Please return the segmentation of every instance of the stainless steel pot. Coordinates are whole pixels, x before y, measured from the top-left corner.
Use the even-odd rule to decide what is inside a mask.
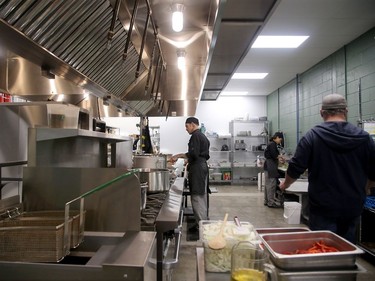
[[[152,169],[146,168],[144,169],[139,169],[139,181],[142,183],[148,183],[147,192],[148,193],[154,193],[168,191],[170,187],[170,173],[168,169]]]
[[[159,169],[166,169],[167,167],[167,159],[166,155],[159,155],[145,154],[143,155],[134,155],[133,158],[133,168],[140,168]]]

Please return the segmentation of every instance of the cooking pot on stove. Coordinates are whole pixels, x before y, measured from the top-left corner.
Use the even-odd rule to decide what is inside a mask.
[[[166,169],[167,167],[167,156],[162,154],[158,155],[148,154],[145,154],[141,155],[134,155],[133,158],[133,168],[141,168],[160,169]]]
[[[147,193],[151,193],[164,192],[169,190],[170,186],[170,173],[168,169],[155,169],[145,168],[143,169],[137,169],[139,170],[138,175],[139,181],[142,183],[146,183],[148,184],[147,189]]]

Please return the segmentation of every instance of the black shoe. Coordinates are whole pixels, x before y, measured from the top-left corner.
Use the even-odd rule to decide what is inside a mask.
[[[195,225],[193,226],[188,229],[188,231],[192,233],[199,232],[199,226],[197,225]]]
[[[270,205],[266,205],[270,208],[282,208],[282,206],[274,203],[274,204]]]

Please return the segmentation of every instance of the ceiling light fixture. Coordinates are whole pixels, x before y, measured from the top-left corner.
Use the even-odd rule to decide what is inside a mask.
[[[183,70],[185,68],[186,64],[186,60],[185,58],[186,54],[185,50],[179,49],[177,51],[177,66],[179,70]]]
[[[179,32],[182,31],[183,27],[183,13],[184,5],[175,3],[175,4],[172,5],[172,28],[175,32]]]
[[[309,36],[258,36],[253,45],[252,44],[252,48],[298,48],[305,40],[309,38]]]
[[[232,79],[263,79],[269,74],[267,73],[234,73],[234,76],[233,74]]]

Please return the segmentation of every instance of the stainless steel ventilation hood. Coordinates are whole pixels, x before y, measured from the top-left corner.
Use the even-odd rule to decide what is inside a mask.
[[[251,46],[281,0],[229,0],[225,5],[220,22],[220,30],[216,40],[215,46],[212,52],[212,57],[203,90],[201,100],[216,100],[222,91],[223,91],[241,62],[248,52]]]
[[[117,116],[117,111],[123,111],[132,116],[181,116],[194,115],[199,99],[210,100],[212,91],[219,93],[225,86],[246,52],[249,44],[254,38],[275,4],[278,0],[197,0],[181,1],[184,5],[184,30],[177,33],[171,30],[171,4],[178,2],[167,0],[135,0],[131,1],[119,0],[44,1],[40,0],[21,1],[15,0],[0,0],[0,90],[31,100],[49,100],[54,91],[59,94],[64,93],[66,102],[76,104],[82,101],[87,91],[99,99],[98,105],[102,105],[102,99],[108,100],[111,106],[110,115]],[[179,49],[186,53],[186,71],[180,71],[177,67],[177,53]],[[54,78],[56,89],[51,89],[49,78]]]

